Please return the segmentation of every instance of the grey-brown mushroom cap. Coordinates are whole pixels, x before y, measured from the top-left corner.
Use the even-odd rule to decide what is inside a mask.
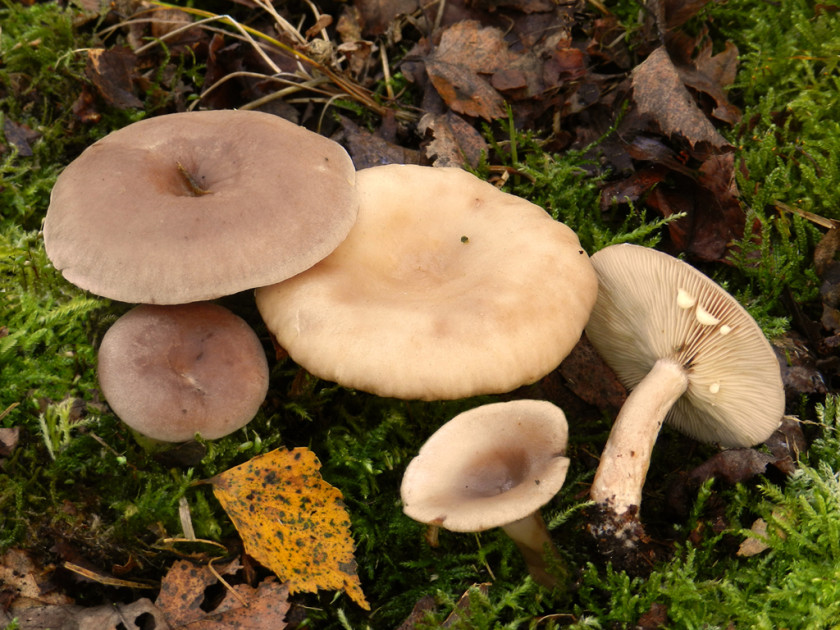
[[[194,303],[174,306],[140,305],[122,316],[104,335],[98,354],[98,375],[103,394],[116,415],[129,426],[145,436],[164,442],[179,442],[193,439],[196,433],[207,439],[216,439],[241,428],[255,416],[267,393],[268,371],[266,356],[257,336],[245,321],[223,307],[210,303]]]
[[[591,259],[599,278],[599,294],[586,329],[587,336],[624,385],[631,389],[643,379],[658,359],[670,359],[684,368],[688,378],[688,388],[669,411],[666,421],[682,432],[696,439],[729,447],[747,446],[763,442],[778,427],[784,412],[784,392],[778,363],[773,350],[753,318],[718,284],[683,261],[649,248],[624,244],[605,248],[593,255]]]
[[[565,481],[570,461],[564,456],[568,435],[565,415],[557,406],[543,400],[518,400],[509,402],[489,404],[463,412],[445,424],[432,435],[406,469],[401,486],[404,513],[417,521],[441,526],[452,531],[480,531],[508,524],[530,515],[554,497]]]
[[[535,381],[556,367],[579,339],[598,290],[595,274],[574,232],[534,204],[504,192],[460,169],[389,165],[361,170],[357,176],[360,207],[357,222],[344,242],[332,254],[307,271],[284,282],[256,290],[257,305],[269,329],[297,363],[319,377],[382,396],[410,399],[453,399],[481,394],[505,392]]]
[[[98,295],[127,302],[173,304],[206,300],[278,282],[310,267],[331,252],[344,239],[355,220],[358,205],[353,164],[341,145],[274,115],[250,111],[204,111],[165,115],[143,120],[112,133],[89,147],[61,173],[54,187],[44,226],[45,248],[50,259],[67,280]]]

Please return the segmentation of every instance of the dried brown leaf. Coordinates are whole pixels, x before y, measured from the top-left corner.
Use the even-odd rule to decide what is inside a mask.
[[[430,613],[436,609],[436,602],[434,597],[430,595],[424,595],[414,605],[410,614],[395,630],[413,630],[426,624],[426,619]]]
[[[4,117],[3,126],[3,133],[5,140],[15,148],[20,156],[29,157],[33,155],[31,144],[42,135],[38,132],[33,130],[26,125],[16,123],[8,117]]]
[[[508,66],[516,56],[508,50],[508,46],[504,39],[504,34],[500,29],[493,27],[484,27],[476,20],[466,20],[452,25],[443,32],[432,56],[438,61],[459,65],[476,73],[490,75]]]
[[[383,34],[396,22],[398,17],[412,14],[418,10],[421,4],[419,0],[354,0],[354,6],[357,11],[363,34],[367,37],[375,37]]]
[[[418,123],[418,130],[430,140],[425,147],[425,154],[434,166],[448,166],[463,167],[468,165],[473,167],[477,166],[483,152],[488,150],[487,144],[479,132],[456,114],[451,111],[440,115],[425,114]]]
[[[654,122],[665,136],[682,138],[693,148],[702,143],[709,146],[718,152],[732,149],[731,145],[720,135],[691,97],[664,48],[660,47],[653,51],[645,61],[635,68],[632,75],[633,99],[640,114]]]
[[[667,606],[664,604],[653,602],[647,612],[640,616],[633,630],[656,630],[667,627],[668,623]]]
[[[139,108],[143,106],[143,102],[134,94],[134,79],[136,72],[137,57],[133,52],[124,48],[115,47],[110,49],[94,48],[87,51],[87,61],[85,71],[86,76],[96,87],[102,97],[111,105],[120,109]]]
[[[730,243],[742,236],[745,222],[745,215],[741,204],[734,174],[734,154],[712,155],[700,167],[697,183],[707,194],[701,205],[698,204],[694,218],[694,229],[692,241],[687,250],[700,259],[711,261],[721,260],[725,257]]]
[[[108,604],[79,610],[76,616],[76,630],[124,630],[125,628],[148,627],[150,623],[154,623],[155,630],[175,630],[166,621],[163,613],[148,598],[143,598],[128,604]]]
[[[20,427],[13,427],[11,428],[0,428],[0,457],[7,457],[11,455],[18,443],[20,435]]]
[[[65,605],[74,602],[71,598],[47,586],[49,581],[45,576],[45,571],[34,563],[27,552],[23,550],[12,548],[0,557],[0,584],[4,590],[11,593],[10,604],[16,609],[42,606],[47,605]]]
[[[158,608],[163,611],[172,630],[184,629],[195,630],[223,630],[231,628],[263,627],[281,630],[286,626],[285,616],[289,608],[288,598],[288,585],[278,583],[271,577],[254,588],[246,584],[237,584],[228,589],[220,602],[206,602],[206,591],[209,587],[219,583],[219,575],[233,575],[242,567],[238,560],[216,568],[216,574],[206,565],[196,565],[183,559],[175,562],[163,580],[160,593],[155,603]]]
[[[342,130],[333,137],[341,141],[350,155],[357,170],[387,164],[419,164],[422,160],[419,152],[386,140],[377,133],[373,133],[361,127],[348,118],[342,116],[340,119]]]
[[[740,109],[731,103],[721,85],[714,79],[694,67],[679,66],[678,71],[680,78],[686,86],[690,87],[696,91],[705,94],[715,102],[710,114],[714,118],[733,126],[740,121],[742,115]]]
[[[764,519],[760,518],[754,521],[751,527],[751,532],[757,537],[749,537],[742,541],[736,554],[737,556],[746,557],[754,556],[768,549],[769,545],[761,539],[766,539],[767,531],[767,523]]]
[[[501,30],[491,27],[482,27],[477,21],[467,20],[455,24],[445,30],[441,36],[440,43],[425,60],[426,70],[433,85],[446,104],[455,112],[488,120],[503,117],[505,113],[503,96],[481,75],[489,76],[509,66],[517,56],[510,53]]]
[[[615,374],[606,364],[588,340],[585,334],[559,366],[559,370],[571,390],[584,401],[602,410],[609,410],[614,411],[620,409],[627,397],[627,390],[618,380]]]
[[[505,116],[504,98],[484,79],[462,64],[453,64],[432,59],[427,59],[426,64],[427,72],[432,83],[439,95],[452,110],[458,113],[475,117],[480,117],[488,121]]]
[[[656,0],[662,3],[665,16],[665,23],[668,29],[673,29],[683,24],[699,12],[710,0]]]
[[[702,49],[695,60],[695,65],[698,70],[717,83],[722,87],[726,87],[734,83],[737,72],[739,51],[735,44],[728,40],[724,45],[724,50],[712,56],[712,46],[711,41]]]
[[[835,261],[838,250],[840,250],[840,227],[835,226],[829,229],[823,236],[817,244],[814,251],[814,264],[818,275],[822,276],[830,263]]]

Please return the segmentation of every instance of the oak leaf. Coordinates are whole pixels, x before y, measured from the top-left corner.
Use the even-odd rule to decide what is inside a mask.
[[[323,480],[319,473],[320,463],[314,453],[305,448],[285,449],[281,448],[250,460],[211,479],[214,493],[230,517],[242,538],[246,552],[289,584],[290,592],[314,592],[320,589],[344,590],[358,605],[367,610],[369,606],[361,589],[353,553],[353,542],[349,532],[350,521],[342,500],[341,492]]]

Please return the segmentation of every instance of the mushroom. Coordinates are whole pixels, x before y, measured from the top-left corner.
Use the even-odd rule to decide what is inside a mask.
[[[530,202],[506,193],[460,169],[388,164],[363,170],[356,175],[360,204],[358,220],[345,241],[320,263],[289,280],[256,290],[256,301],[262,317],[278,342],[299,365],[321,378],[382,396],[429,400],[452,399],[487,393],[502,393],[537,380],[555,368],[578,341],[596,296],[597,282],[587,256],[573,231]]]
[[[531,575],[539,583],[551,587],[560,585],[556,576],[549,572],[545,557],[550,553],[558,569],[563,564],[550,538],[539,509],[553,497],[564,484],[570,461],[564,456],[568,435],[565,415],[557,406],[543,400],[516,400],[509,402],[487,404],[459,414],[445,424],[432,435],[406,469],[401,487],[404,512],[414,520],[458,532],[477,532],[501,526],[522,552]]]
[[[268,369],[265,353],[256,335],[246,322],[223,307],[208,302],[173,306],[139,305],[123,315],[104,335],[98,354],[98,375],[103,394],[116,415],[131,428],[154,441],[179,442],[193,439],[197,433],[207,439],[216,439],[241,428],[254,417],[265,397],[268,386]]]
[[[355,171],[349,156],[339,144],[274,115],[251,111],[203,111],[164,115],[137,122],[110,134],[89,147],[60,174],[53,189],[44,227],[45,248],[50,259],[68,281],[97,295],[132,303],[177,304],[211,299],[278,282],[310,267],[331,252],[345,237],[355,220],[358,202],[355,192]]]
[[[765,441],[779,425],[784,411],[784,393],[778,363],[773,350],[753,318],[719,285],[686,263],[656,250],[628,244],[607,247],[591,257],[599,279],[599,294],[585,334],[624,385],[632,390],[618,415],[603,452],[591,490],[591,497],[607,514],[604,533],[630,539],[638,526],[637,513],[654,443],[664,420],[694,439],[727,447],[745,447]]]

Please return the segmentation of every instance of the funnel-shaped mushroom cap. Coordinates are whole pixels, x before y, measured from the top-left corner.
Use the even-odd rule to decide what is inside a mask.
[[[778,426],[784,412],[784,394],[778,363],[772,348],[751,316],[719,285],[689,265],[673,257],[649,248],[625,244],[605,248],[591,257],[599,279],[598,299],[586,329],[587,336],[624,385],[632,389],[645,377],[658,360],[669,359],[684,368],[688,381],[687,389],[671,408],[666,418],[674,427],[696,439],[731,447],[753,445],[767,439]]]
[[[573,231],[530,202],[506,193],[460,169],[391,165],[360,170],[357,177],[360,206],[358,220],[347,239],[322,262],[290,280],[257,290],[257,304],[269,329],[297,363],[321,378],[383,396],[436,400],[504,392],[537,380],[556,367],[578,341],[596,296],[597,282],[587,256]]]
[[[163,442],[178,442],[192,439],[197,432],[207,439],[216,439],[241,428],[254,417],[265,397],[268,385],[268,369],[265,354],[256,335],[246,322],[221,306],[207,302],[173,306],[140,305],[122,316],[104,335],[98,356],[98,374],[102,391],[111,408],[122,421],[143,435]]]
[[[480,531],[509,524],[530,515],[551,499],[563,485],[570,461],[564,455],[567,442],[567,423],[563,411],[545,400],[517,400],[512,402],[488,404],[459,414],[432,435],[406,469],[401,488],[404,512],[414,520],[440,526],[453,531]]]
[[[54,186],[44,228],[45,249],[51,261],[69,281],[96,294],[127,302],[177,304],[210,299],[281,281],[311,266],[331,252],[345,237],[355,220],[358,202],[355,192],[355,171],[348,155],[340,145],[276,116],[252,111],[205,111],[165,115],[138,122],[112,133],[88,148],[62,172]]]

